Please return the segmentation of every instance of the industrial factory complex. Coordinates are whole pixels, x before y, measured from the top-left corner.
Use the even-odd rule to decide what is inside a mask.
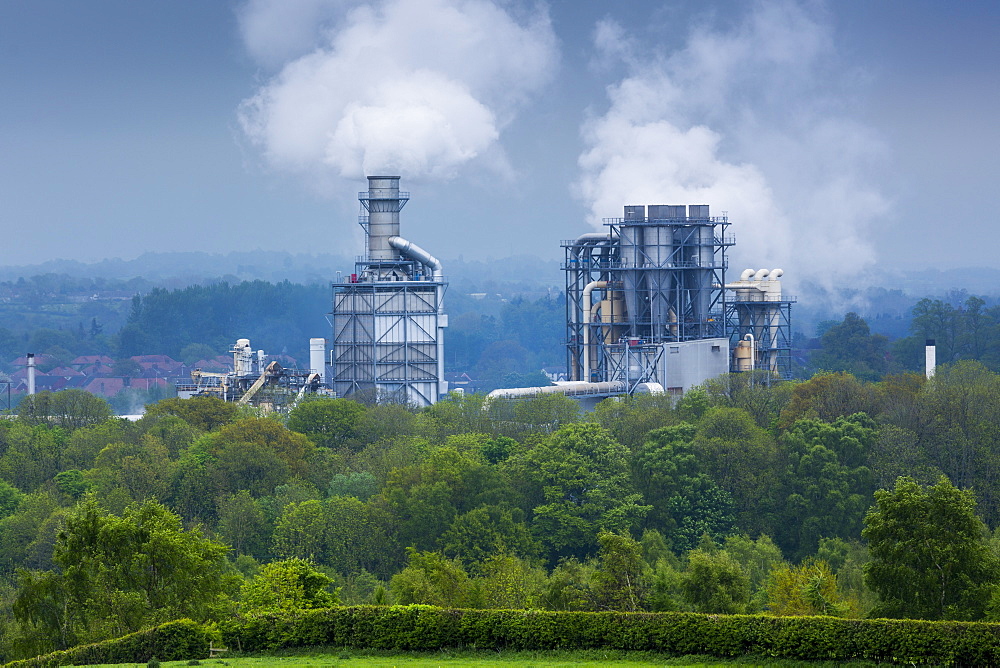
[[[496,390],[491,397],[523,397],[553,392],[573,396],[586,404],[605,397],[639,392],[680,394],[710,378],[731,371],[762,372],[764,380],[790,376],[790,313],[792,300],[781,294],[781,269],[744,270],[737,281],[726,283],[727,249],[734,244],[727,216],[711,217],[708,205],[627,205],[623,217],[605,220],[606,232],[588,233],[565,243],[567,365],[570,380],[553,386]],[[347,281],[333,284],[333,338],[326,372],[329,385],[339,396],[430,405],[449,390],[444,379],[445,282],[441,263],[425,250],[400,236],[400,212],[408,199],[396,176],[370,176],[368,192],[359,193],[367,248]]]
[[[737,280],[727,280],[727,250],[735,244],[726,215],[713,216],[706,204],[672,205],[625,205],[622,218],[605,219],[604,231],[587,233],[561,244],[565,252],[566,346],[567,380],[546,387],[496,389],[489,397],[517,398],[548,394],[570,395],[587,407],[606,397],[640,393],[679,395],[711,378],[729,372],[752,372],[763,382],[791,377],[791,299],[781,292],[782,269],[744,269]],[[444,309],[445,279],[441,261],[400,234],[400,214],[409,198],[396,176],[369,176],[368,189],[359,194],[366,249],[346,278],[332,283],[332,339],[310,339],[310,369],[284,369],[241,338],[233,348],[233,370],[226,373],[192,372],[192,383],[178,388],[181,395],[209,394],[237,402],[262,404],[280,411],[308,391],[367,401],[429,406],[449,392],[444,372],[445,330],[449,322]]]

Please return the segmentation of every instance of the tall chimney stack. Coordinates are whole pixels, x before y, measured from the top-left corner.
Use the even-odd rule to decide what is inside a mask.
[[[927,380],[933,377],[935,373],[936,361],[936,345],[934,339],[927,339],[925,346],[925,373]]]
[[[33,396],[36,392],[36,387],[35,378],[36,370],[35,357],[34,353],[27,353],[27,372],[28,394]]]

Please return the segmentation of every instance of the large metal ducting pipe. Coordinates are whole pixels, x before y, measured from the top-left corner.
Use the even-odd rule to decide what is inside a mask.
[[[359,199],[369,214],[368,227],[368,259],[375,262],[390,262],[399,260],[399,255],[389,242],[389,238],[400,235],[399,214],[408,199],[408,194],[399,192],[399,176],[368,176],[369,188],[368,193],[359,193]]]
[[[391,248],[430,269],[434,280],[438,284],[436,297],[437,305],[437,336],[436,340],[437,356],[437,371],[439,387],[439,393],[447,393],[447,383],[445,379],[444,342],[444,330],[447,326],[447,319],[444,313],[443,306],[444,288],[443,267],[441,262],[421,247],[399,236],[395,235],[388,238],[387,242]]]
[[[422,264],[431,270],[434,280],[438,281],[443,279],[443,268],[441,262],[429,253],[417,245],[397,235],[389,236],[386,243],[393,249],[405,256],[413,260]]]
[[[26,360],[27,372],[28,394],[33,396],[36,392],[36,366],[34,353],[27,353]]]
[[[619,381],[612,381],[608,382],[575,382],[549,386],[517,388],[505,388],[494,390],[487,395],[487,401],[494,398],[521,398],[542,395],[560,394],[567,396],[607,395],[624,394],[628,387],[627,383]],[[664,394],[664,390],[661,384],[652,382],[637,384],[632,392],[640,394]]]
[[[322,383],[326,383],[326,338],[310,338],[310,369],[319,375]]]

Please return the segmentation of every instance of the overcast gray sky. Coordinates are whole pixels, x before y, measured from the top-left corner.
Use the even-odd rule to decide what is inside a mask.
[[[248,2],[93,0],[1,0],[0,11],[0,219],[5,231],[0,264],[23,264],[55,259],[133,258],[145,251],[269,249],[353,255],[361,251],[357,198],[367,172],[399,173],[412,198],[403,215],[403,234],[442,258],[561,257],[559,241],[593,229],[627,204],[709,203],[714,213],[727,212],[738,244],[730,266],[779,266],[820,282],[839,283],[872,267],[996,266],[1000,134],[995,117],[1000,104],[1000,2],[917,0],[633,2],[481,0],[255,0]]]

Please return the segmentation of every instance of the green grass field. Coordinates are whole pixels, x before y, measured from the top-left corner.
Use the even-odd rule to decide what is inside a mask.
[[[561,651],[489,652],[485,651],[397,652],[366,650],[340,650],[329,648],[315,648],[314,650],[302,649],[265,656],[232,657],[191,662],[184,661],[160,663],[161,668],[180,668],[198,664],[207,668],[358,668],[362,667],[449,668],[509,668],[515,666],[527,668],[593,668],[600,667],[623,668],[643,668],[657,666],[735,666],[816,667],[852,666],[860,668],[877,665],[869,662],[842,663],[822,662],[784,661],[748,657],[743,659],[723,660],[704,656],[670,657],[645,652],[587,651]],[[138,668],[144,668],[145,664],[121,664]]]

